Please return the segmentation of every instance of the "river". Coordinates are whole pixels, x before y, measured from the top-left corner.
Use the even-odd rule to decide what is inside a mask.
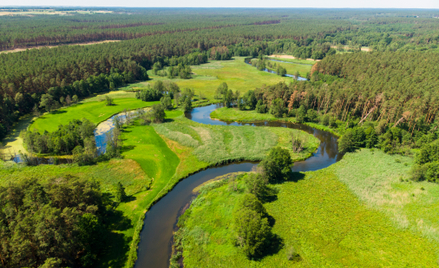
[[[224,175],[233,172],[249,172],[258,163],[242,162],[216,167],[210,168],[192,175],[178,183],[173,189],[155,204],[151,208],[146,214],[143,228],[140,235],[140,241],[138,247],[138,259],[135,265],[138,268],[165,268],[169,267],[173,238],[173,233],[182,210],[188,205],[195,196],[192,190],[201,184],[218,176]],[[231,125],[240,126],[245,125],[260,126],[283,127],[298,129],[302,130],[313,135],[319,139],[321,143],[317,151],[307,160],[294,163],[293,171],[297,172],[318,170],[329,166],[341,159],[342,155],[338,153],[337,137],[331,133],[316,129],[305,125],[279,122],[266,122],[248,123],[226,122],[210,119],[210,113],[218,107],[217,104],[193,109],[191,113],[187,114],[187,118],[199,123],[214,125]]]

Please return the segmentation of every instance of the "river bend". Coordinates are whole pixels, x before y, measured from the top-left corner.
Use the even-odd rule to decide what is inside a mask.
[[[194,196],[193,189],[201,184],[218,176],[224,175],[233,172],[249,172],[258,163],[242,162],[216,167],[210,168],[192,175],[178,183],[173,189],[155,204],[151,208],[145,215],[144,226],[140,235],[140,242],[138,246],[138,259],[135,265],[136,268],[165,268],[169,267],[169,263],[173,239],[173,233],[176,227],[178,217],[185,206],[190,203]],[[313,171],[325,168],[340,160],[342,156],[338,151],[337,137],[331,133],[316,129],[305,125],[282,122],[266,122],[248,123],[226,122],[210,119],[210,113],[220,106],[216,105],[210,105],[204,107],[194,108],[191,113],[187,114],[187,118],[199,123],[214,125],[232,125],[236,126],[249,125],[255,126],[286,127],[302,130],[317,137],[321,142],[319,147],[315,153],[309,158],[303,161],[294,163],[293,171],[297,172],[304,171]]]

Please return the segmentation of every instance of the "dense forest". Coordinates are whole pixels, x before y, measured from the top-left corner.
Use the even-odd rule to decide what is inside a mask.
[[[439,104],[437,69],[435,62],[439,60],[438,54],[433,52],[396,52],[354,53],[331,55],[314,65],[309,75],[310,81],[296,82],[289,84],[281,83],[260,88],[248,92],[241,97],[237,97],[227,86],[219,88],[224,104],[229,107],[234,101],[241,110],[254,109],[260,113],[270,113],[277,117],[294,117],[298,123],[307,122],[318,123],[335,129],[344,135],[340,140],[340,151],[349,152],[359,148],[378,148],[388,153],[413,154],[412,149],[421,149],[416,156],[417,165],[413,171],[413,179],[439,181],[437,150],[437,140],[439,136]]]
[[[166,66],[173,66],[202,63],[209,59],[226,60],[234,56],[256,56],[260,54],[289,53],[302,58],[312,57],[318,59],[323,58],[332,46],[348,45],[352,51],[367,46],[377,51],[437,50],[438,32],[435,27],[437,13],[430,11],[416,11],[416,16],[410,11],[381,12],[374,10],[332,11],[285,9],[246,11],[240,9],[206,10],[194,9],[186,12],[176,9],[157,10],[139,9],[127,9],[108,14],[76,14],[72,16],[1,16],[0,50],[37,46],[87,42],[114,39],[127,41],[89,46],[65,46],[48,49],[37,49],[16,53],[0,53],[0,139],[4,137],[14,123],[21,116],[40,106],[42,94],[50,93],[54,106],[64,105],[61,101],[76,95],[80,98],[95,93],[116,88],[126,83],[147,79],[146,70],[153,68],[154,64],[160,63],[159,72],[170,77],[189,76]]]
[[[73,177],[53,179],[43,185],[33,178],[23,182],[14,183],[7,187],[0,187],[0,267],[93,267],[97,257],[103,247],[102,239],[106,234],[106,227],[109,223],[108,218],[112,211],[109,199],[100,192],[99,185],[95,182],[80,180]]]
[[[352,152],[360,148],[368,148],[388,153],[414,156],[414,164],[410,175],[413,180],[439,182],[439,84],[438,77],[439,47],[438,11],[424,10],[393,10],[253,9],[143,9],[117,8],[101,14],[37,15],[28,16],[17,14],[0,17],[0,136],[1,142],[21,117],[32,112],[39,116],[41,112],[56,113],[58,108],[77,103],[82,99],[125,86],[130,83],[148,80],[150,76],[161,76],[151,85],[133,90],[140,101],[161,101],[146,112],[140,109],[139,125],[164,122],[167,111],[176,107],[186,112],[191,111],[195,94],[206,102],[223,102],[225,106],[271,114],[278,118],[288,118],[299,123],[309,123],[341,135],[338,146],[341,152]],[[0,188],[0,267],[93,267],[105,244],[105,235],[113,219],[118,218],[108,194],[102,193],[92,174],[89,182],[68,175],[40,181],[30,178],[25,182],[17,182]],[[197,76],[192,70],[198,65],[214,60],[228,61],[236,57],[244,57],[260,70],[271,68],[280,76],[286,76],[286,69],[267,60],[266,55],[285,54],[301,59],[321,60],[314,64],[305,81],[283,82],[250,89],[243,94],[223,82],[217,89],[215,98],[205,99],[202,92],[177,86],[176,80],[190,81]],[[237,246],[243,249],[249,258],[257,257],[273,237],[268,215],[259,206],[267,196],[268,186],[291,179],[291,161],[288,151],[275,148],[259,166],[265,170],[265,174],[256,174],[245,182],[248,195],[241,200],[233,214]],[[96,163],[98,157],[93,131],[96,125],[85,119],[66,122],[53,132],[23,131],[21,136],[28,152],[50,155],[73,155],[73,162],[83,165]],[[121,123],[116,116],[115,128],[107,138],[107,159],[121,155],[122,145],[121,130]],[[126,196],[119,180],[114,200],[120,202]],[[293,137],[292,144],[294,151],[303,149]],[[93,45],[84,44],[105,40],[120,41]],[[7,50],[33,48],[43,46],[56,46],[13,52]],[[159,137],[151,127],[151,137]],[[107,105],[111,105],[113,100],[107,96]],[[162,179],[151,175],[152,181]]]

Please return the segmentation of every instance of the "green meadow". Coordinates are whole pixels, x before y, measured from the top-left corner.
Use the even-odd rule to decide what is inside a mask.
[[[66,124],[72,120],[85,118],[96,124],[97,124],[107,119],[113,115],[123,111],[124,109],[131,110],[151,106],[157,102],[145,102],[132,98],[114,98],[114,105],[107,107],[105,102],[98,101],[88,102],[81,102],[73,106],[60,109],[51,113],[47,113],[39,117],[29,126],[31,131],[37,130],[41,132],[47,131],[52,132],[57,130],[59,125]],[[107,95],[111,96],[114,94],[107,93]]]
[[[296,174],[296,180],[270,186],[278,191],[277,198],[264,204],[274,223],[272,231],[278,239],[269,246],[270,250],[261,259],[249,260],[239,248],[234,246],[235,236],[231,228],[233,223],[232,212],[237,199],[245,192],[242,179],[233,179],[206,186],[181,218],[182,227],[178,233],[178,237],[182,242],[184,267],[436,267],[438,258],[437,251],[439,243],[423,229],[437,230],[437,205],[439,201],[438,186],[433,184],[414,185],[400,179],[411,165],[411,160],[367,150],[363,150],[359,152],[345,155],[343,160],[323,170]],[[392,201],[391,195],[406,195],[414,200],[400,207],[401,203],[389,205]],[[396,220],[403,217],[416,226],[404,226]],[[294,250],[300,257],[290,261],[287,255]],[[424,187],[423,194],[419,193],[419,187]]]
[[[224,61],[212,61],[208,63],[191,67],[194,74],[192,79],[171,79],[173,82],[177,83],[180,88],[192,88],[197,96],[201,93],[204,98],[215,101],[215,91],[221,83],[226,82],[229,88],[234,91],[238,90],[242,94],[249,90],[253,90],[264,85],[271,85],[282,81],[289,82],[294,78],[282,77],[269,73],[260,71],[244,62],[244,57],[234,57],[234,60]],[[136,89],[144,87],[149,84],[153,85],[156,81],[160,80],[164,81],[170,79],[154,75],[151,70],[147,72],[151,80],[143,82],[132,84],[124,89]],[[297,71],[306,73],[311,69],[311,66],[292,64],[288,70],[293,74]],[[282,66],[287,67],[285,62]],[[304,71],[306,67],[308,71]]]
[[[224,126],[206,125],[197,123],[185,118],[176,118],[173,122],[162,124],[156,124],[154,127],[158,133],[185,146],[194,148],[193,154],[201,161],[211,163],[217,163],[241,160],[259,161],[265,158],[266,153],[275,146],[280,146],[289,150],[293,160],[300,160],[309,157],[317,148],[319,144],[319,140],[313,136],[302,131],[285,128],[256,127],[248,126]],[[298,137],[304,143],[304,150],[299,153],[292,152],[292,137]]]

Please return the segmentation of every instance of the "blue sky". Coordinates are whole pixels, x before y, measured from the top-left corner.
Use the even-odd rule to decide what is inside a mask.
[[[12,1],[4,0],[0,0],[0,6],[6,5],[23,6],[103,6],[110,7],[114,6],[133,7],[312,7],[335,8],[432,8],[439,9],[439,0],[366,0],[305,0],[278,0],[274,1],[260,0],[223,0],[219,1],[205,0],[167,0],[163,1],[151,0],[76,0],[16,0]]]

